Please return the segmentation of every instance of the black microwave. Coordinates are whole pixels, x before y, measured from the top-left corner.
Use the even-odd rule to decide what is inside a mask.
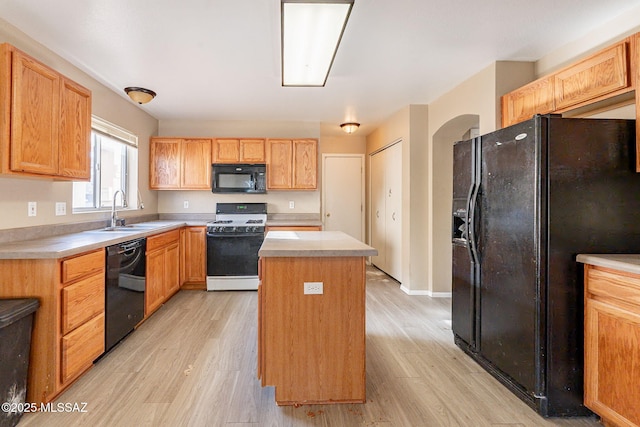
[[[266,193],[266,164],[212,164],[212,192],[217,193]]]

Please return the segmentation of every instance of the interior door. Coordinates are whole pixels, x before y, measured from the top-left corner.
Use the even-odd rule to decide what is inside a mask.
[[[402,271],[402,147],[400,142],[393,144],[371,156],[371,214],[371,245],[378,250],[378,256],[372,258],[372,263],[396,280],[401,281]]]
[[[385,150],[385,217],[386,265],[386,272],[398,281],[402,281],[402,167],[402,147],[400,143],[396,143]]]
[[[329,231],[342,231],[361,241],[364,239],[364,156],[359,154],[323,154],[323,183],[322,187],[323,209],[323,229]]]
[[[370,157],[371,168],[370,172],[371,210],[370,214],[371,232],[371,241],[370,245],[378,250],[378,255],[370,257],[372,264],[383,270],[386,270],[386,254],[385,231],[386,224],[385,219],[385,193],[384,156],[383,152],[379,152]]]

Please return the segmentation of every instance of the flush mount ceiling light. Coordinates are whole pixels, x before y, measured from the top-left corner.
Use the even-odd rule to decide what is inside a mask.
[[[352,134],[353,133],[359,128],[360,124],[355,122],[347,122],[349,123],[344,123],[340,125],[343,131],[347,133],[348,134]]]
[[[126,87],[124,90],[131,99],[135,102],[139,104],[143,104],[147,103],[153,99],[157,94],[153,91],[145,88],[137,87]]]
[[[281,42],[282,86],[324,86],[353,5],[354,0],[281,0]]]

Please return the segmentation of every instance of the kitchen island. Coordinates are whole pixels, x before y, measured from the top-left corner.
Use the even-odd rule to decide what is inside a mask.
[[[260,283],[258,291],[258,377],[264,386],[275,386],[275,401],[279,405],[345,403],[365,403],[365,257],[376,255],[377,250],[339,231],[271,231],[267,235],[260,250]]]

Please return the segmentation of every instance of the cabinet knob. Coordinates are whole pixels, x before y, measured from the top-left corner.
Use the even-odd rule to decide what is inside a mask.
[[[330,217],[331,215],[332,214],[328,213],[327,212],[326,217]]]

